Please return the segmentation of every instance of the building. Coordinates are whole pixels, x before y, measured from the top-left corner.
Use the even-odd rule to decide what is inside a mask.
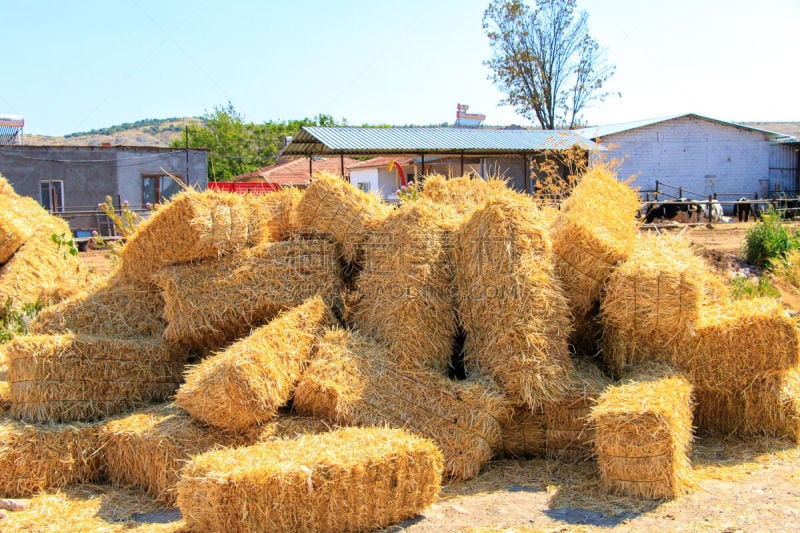
[[[182,184],[202,190],[207,187],[207,150],[180,150],[169,148],[115,146],[111,147],[35,146],[0,146],[0,172],[11,184],[17,193],[36,199],[48,210],[68,220],[73,231],[99,231],[106,235],[109,229],[106,218],[96,206],[110,196],[116,206],[126,201],[134,211],[147,212],[147,204],[160,203],[181,190]]]
[[[643,194],[649,194],[657,190],[663,195],[704,199],[711,195],[717,195],[719,200],[730,209],[733,201],[741,197],[752,198],[756,192],[761,198],[772,196],[778,191],[794,196],[798,192],[800,179],[796,140],[784,134],[692,114],[684,114],[633,122],[580,129],[575,132],[603,145],[606,149],[601,156],[607,160],[622,160],[618,172],[620,177],[634,177],[633,185],[639,187]]]
[[[271,183],[283,188],[289,186],[303,188],[309,184],[312,174],[318,172],[326,172],[334,174],[347,176],[349,169],[360,161],[350,158],[340,158],[313,157],[309,158],[284,158],[274,165],[268,166],[249,173],[236,176],[231,181],[240,182]]]

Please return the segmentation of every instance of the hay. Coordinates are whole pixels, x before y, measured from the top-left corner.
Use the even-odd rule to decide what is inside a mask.
[[[453,214],[449,209],[426,202],[416,201],[402,206],[386,217],[369,235],[364,243],[364,264],[357,280],[359,299],[355,307],[352,319],[355,328],[390,347],[397,365],[445,372],[450,364],[453,341],[457,331],[454,301],[452,287],[453,269],[448,253]]]
[[[214,350],[247,334],[251,329],[263,325],[282,311],[299,305],[307,299],[319,295],[332,309],[338,306],[342,287],[335,246],[325,241],[317,240],[293,240],[261,245],[220,259],[174,266],[164,269],[154,276],[153,280],[161,289],[165,304],[164,313],[168,323],[164,335],[167,340],[187,345],[200,350]]]
[[[8,376],[12,403],[10,416],[30,422],[62,422],[97,419],[152,402],[163,401],[177,390],[187,354],[168,346],[164,342],[143,338],[132,340],[72,334],[22,336],[14,338],[8,346],[9,368]]]
[[[554,222],[551,234],[556,261],[556,271],[563,284],[574,318],[580,319],[589,313],[600,298],[602,287],[616,265],[628,258],[637,233],[637,224],[635,215],[641,204],[638,195],[630,187],[616,179],[607,168],[596,166],[581,178],[569,197],[565,200]]]
[[[279,408],[288,402],[311,354],[313,345],[324,328],[332,326],[335,320],[327,306],[318,296],[280,315],[268,324],[255,330],[251,334],[187,371],[185,383],[180,387],[175,397],[175,403],[197,419],[217,427],[230,430],[241,430],[268,421],[276,415]]]
[[[234,252],[244,247],[247,243],[249,215],[243,195],[211,191],[199,192],[187,190],[178,194],[169,202],[160,207],[155,213],[142,223],[120,251],[122,262],[120,273],[126,279],[136,281],[147,281],[151,275],[167,265],[199,259],[217,257]]]
[[[184,470],[178,489],[178,505],[189,527],[198,530],[236,532],[265,531],[304,531],[327,532],[364,531],[382,528],[416,515],[433,503],[440,489],[442,462],[441,454],[431,442],[398,429],[376,428],[346,428],[334,432],[263,444],[240,449],[209,452],[193,459]]]
[[[38,220],[46,216],[41,206],[32,198],[18,196],[11,191],[5,194],[0,193],[0,266],[8,261],[14,254],[34,232]]]
[[[0,421],[0,497],[27,497],[44,490],[63,488],[73,484],[92,482],[102,478],[104,469],[103,454],[98,435],[99,427],[95,424],[34,425],[8,419]]]
[[[112,276],[92,288],[58,304],[45,308],[35,317],[30,326],[30,332],[34,334],[52,334],[72,332],[93,335],[106,335],[112,332],[115,337],[124,339],[139,337],[160,337],[166,327],[166,323],[162,316],[164,304],[160,291],[150,283],[126,282],[117,276]]]
[[[285,187],[278,191],[265,194],[249,194],[245,196],[245,204],[250,215],[248,244],[252,246],[288,239],[298,228],[296,211],[303,194],[300,189],[292,187]]]
[[[501,426],[501,439],[494,452],[494,457],[517,459],[527,459],[541,456],[545,453],[546,447],[544,419],[541,409],[533,410],[526,405],[513,405],[511,409],[511,415]]]
[[[682,349],[675,352],[675,366],[680,369],[695,386],[702,389],[722,389],[733,390],[746,387],[752,380],[776,371],[788,369],[799,364],[800,344],[796,320],[787,316],[784,312],[780,301],[772,298],[754,298],[727,302],[704,309],[696,325],[696,336]]]
[[[332,329],[319,343],[316,356],[301,379],[295,392],[293,408],[302,414],[321,417],[341,425],[402,427],[433,440],[444,454],[445,476],[453,480],[472,478],[490,458],[501,437],[500,423],[508,416],[505,400],[488,387],[449,380],[438,373],[427,371],[396,368],[391,353],[379,344],[354,332]]]
[[[501,198],[489,199],[456,233],[453,253],[459,318],[466,334],[464,362],[469,372],[494,378],[510,401],[525,404],[534,409],[544,401],[556,398],[563,393],[571,363],[568,353],[567,339],[570,331],[569,314],[561,288],[553,273],[551,249],[543,214],[535,208],[530,200],[519,195],[507,195]]]
[[[297,225],[302,231],[331,236],[334,241],[341,246],[345,262],[357,262],[360,258],[361,252],[360,248],[367,236],[371,225],[388,215],[390,209],[377,195],[363,192],[340,177],[325,173],[316,173],[297,207]]]
[[[590,416],[596,427],[595,443],[602,487],[615,494],[650,499],[671,499],[686,493],[692,485],[689,477],[691,472],[689,457],[692,438],[692,385],[665,365],[650,363],[633,369],[627,380],[620,385],[609,387],[600,397]]]
[[[4,415],[11,407],[11,403],[10,388],[7,379],[8,363],[5,354],[5,347],[0,343],[0,416]]]
[[[28,217],[35,229],[29,238],[0,269],[0,302],[12,301],[11,309],[17,311],[27,304],[38,304],[45,306],[58,302],[78,293],[81,288],[88,283],[88,271],[78,257],[70,254],[68,250],[51,239],[52,235],[64,235],[68,242],[72,235],[66,222],[45,212],[40,206],[37,212],[32,209]]]
[[[13,188],[6,178],[0,174],[0,194],[16,194]]]
[[[558,401],[544,403],[543,408],[546,448],[546,455],[550,458],[562,461],[586,461],[594,454],[594,428],[589,419],[590,413],[598,398],[612,382],[593,361],[578,360],[570,376],[568,390]]]
[[[615,269],[608,281],[602,301],[601,314],[604,327],[603,357],[609,368],[619,375],[627,365],[647,360],[675,361],[677,351],[684,350],[695,333],[695,325],[702,313],[703,308],[723,296],[722,283],[712,273],[710,266],[692,250],[690,243],[681,236],[646,234],[636,237],[629,259]]]
[[[477,176],[467,175],[455,178],[449,178],[439,175],[430,175],[425,178],[420,196],[436,204],[450,207],[463,217],[467,218],[488,199],[500,197],[509,194],[513,194],[504,181],[497,179],[489,179],[485,180]]]

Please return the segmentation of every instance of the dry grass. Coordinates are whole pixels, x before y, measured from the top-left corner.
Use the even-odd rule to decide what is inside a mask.
[[[30,215],[42,211],[41,206],[31,198],[18,196],[12,191],[6,194],[0,194],[0,265],[8,261],[14,254],[34,232],[37,217]]]
[[[501,197],[510,193],[512,194],[505,181],[498,179],[489,179],[485,180],[476,176],[467,175],[455,178],[449,178],[439,175],[426,176],[422,189],[421,195],[426,199],[436,204],[449,207],[463,218],[467,218],[488,199]]]
[[[432,503],[439,492],[442,470],[442,456],[434,444],[398,429],[378,428],[345,428],[333,432],[265,443],[245,448],[208,452],[192,459],[183,472],[178,487],[178,504],[188,525],[197,530],[235,532],[268,531],[303,531],[326,532],[365,531],[385,527],[418,514]]]
[[[271,420],[290,399],[296,385],[309,360],[314,343],[325,328],[333,326],[335,320],[327,306],[318,296],[295,308],[285,312],[266,325],[259,328],[222,351],[208,358],[186,372],[186,380],[175,395],[175,403],[197,419],[222,429],[241,430]]]
[[[166,339],[201,350],[215,350],[245,335],[253,328],[261,326],[282,311],[300,304],[307,299],[318,295],[332,308],[338,307],[342,287],[335,246],[323,240],[293,240],[262,245],[219,259],[173,266],[162,270],[152,278],[161,289],[165,303],[164,313],[168,322],[164,335]]]
[[[297,188],[285,187],[278,191],[266,194],[247,194],[244,199],[250,216],[248,241],[251,246],[256,246],[268,242],[274,242],[287,239],[298,229],[297,220],[297,207],[303,195],[303,191]]]
[[[544,417],[541,410],[533,410],[526,405],[513,405],[511,409],[511,414],[501,425],[502,432],[500,441],[494,452],[494,457],[516,459],[538,457],[544,455],[546,448]]]
[[[22,420],[47,423],[97,419],[155,401],[163,401],[177,389],[187,354],[170,347],[162,341],[143,338],[133,340],[70,334],[21,336],[14,338],[8,346],[9,369],[8,376],[12,403],[11,415]]]
[[[0,174],[0,194],[15,194],[13,187],[10,184],[5,177]]]

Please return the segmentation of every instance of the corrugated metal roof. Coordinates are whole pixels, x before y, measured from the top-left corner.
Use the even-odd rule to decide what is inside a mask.
[[[680,114],[662,117],[622,123],[578,129],[574,130],[577,133],[588,139],[594,140],[618,133],[635,129],[659,123],[686,117],[696,118],[743,129],[767,134],[776,138],[782,138],[788,136],[785,134],[753,127],[742,124],[734,123],[708,117],[692,113]]]
[[[420,154],[425,153],[454,154],[511,154],[556,149],[567,149],[577,145],[587,149],[595,149],[598,145],[572,131],[562,130],[481,129],[403,127],[397,128],[321,127],[304,127],[284,150],[282,155],[310,155],[342,153],[349,155],[368,154]]]

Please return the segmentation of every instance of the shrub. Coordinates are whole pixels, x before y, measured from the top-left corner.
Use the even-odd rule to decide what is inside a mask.
[[[748,232],[745,241],[743,252],[743,258],[749,264],[760,267],[771,268],[771,261],[784,259],[789,251],[798,248],[798,239],[796,235],[790,233],[783,225],[780,217],[773,209],[762,216],[762,220],[754,225]]]
[[[781,296],[780,291],[771,285],[769,279],[765,276],[758,278],[758,282],[755,282],[745,277],[737,277],[732,280],[729,292],[732,299],[746,299],[762,297],[768,297],[777,298]]]

